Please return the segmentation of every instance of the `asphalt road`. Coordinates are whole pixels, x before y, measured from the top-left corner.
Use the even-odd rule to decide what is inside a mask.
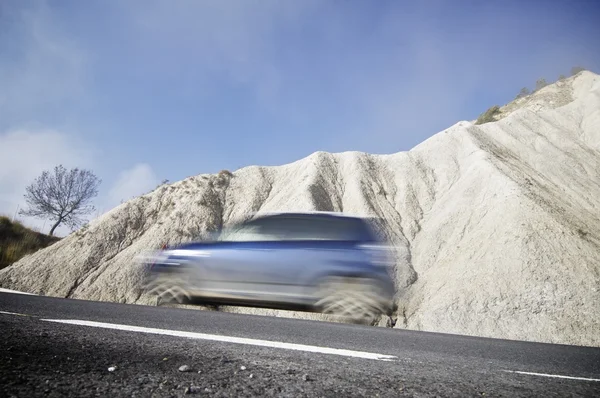
[[[504,397],[527,396],[600,396],[600,348],[595,348],[523,342],[289,319],[170,308],[119,304],[0,293],[0,324],[3,340],[0,350],[0,395],[9,397],[62,396],[117,396],[164,397],[191,395],[229,397],[247,396],[316,397],[366,396],[370,397],[429,396],[456,397],[475,396]]]

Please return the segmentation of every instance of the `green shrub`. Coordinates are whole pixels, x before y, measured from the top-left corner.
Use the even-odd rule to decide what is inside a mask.
[[[530,90],[526,87],[523,87],[520,91],[516,98],[517,99],[525,97],[530,94]]]
[[[536,81],[535,90],[536,91],[537,91],[547,86],[548,84],[545,79],[546,78],[541,78]]]
[[[586,69],[580,66],[575,66],[571,68],[571,76],[573,76],[581,72],[586,70]]]
[[[500,113],[500,108],[498,105],[494,105],[479,116],[475,123],[475,124],[479,125],[487,123],[496,121],[495,116]]]

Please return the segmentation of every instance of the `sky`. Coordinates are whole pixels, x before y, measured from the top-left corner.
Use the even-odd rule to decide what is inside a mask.
[[[278,165],[296,161],[316,151],[340,152],[353,151],[386,154],[407,150],[461,120],[473,120],[490,106],[510,102],[523,86],[533,88],[538,78],[553,81],[577,64],[600,74],[600,2],[593,0],[541,0],[492,2],[471,0],[377,1],[355,0],[170,0],[6,0],[0,2],[0,213],[12,217],[24,205],[24,189],[42,172],[58,165],[90,169],[102,180],[93,218],[126,200],[154,189],[162,180],[178,181],[189,176],[254,165]],[[52,223],[16,216],[21,221],[47,233]],[[61,227],[59,235],[70,231]]]

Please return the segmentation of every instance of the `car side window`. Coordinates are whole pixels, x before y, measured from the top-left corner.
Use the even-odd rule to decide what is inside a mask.
[[[232,227],[224,231],[219,240],[228,241],[246,242],[257,241],[307,240],[330,241],[353,241],[360,240],[362,235],[362,231],[360,222],[350,219],[332,219],[304,217],[266,217],[249,221]]]
[[[259,219],[257,220],[253,220],[233,226],[223,231],[220,236],[219,240],[224,241],[242,242],[263,241],[268,241],[277,240],[277,236],[265,226],[265,219]]]
[[[311,226],[311,220],[305,220],[301,218],[275,217],[266,217],[253,220],[241,225],[232,233],[228,235],[227,240],[244,241],[269,241],[298,240],[315,239],[315,228]]]
[[[251,241],[256,240],[256,236],[259,235],[259,227],[255,225],[248,223],[243,223],[245,224],[236,225],[229,228],[223,230],[218,240],[225,241],[231,241],[238,242]]]
[[[338,219],[312,218],[308,218],[297,217],[278,220],[280,230],[278,234],[282,236],[282,239],[289,240],[324,240],[331,241],[336,240],[340,241],[347,240],[357,240],[359,232],[355,220]]]

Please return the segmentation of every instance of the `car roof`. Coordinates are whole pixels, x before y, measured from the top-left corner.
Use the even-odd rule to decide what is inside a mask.
[[[361,217],[347,214],[340,212],[316,211],[305,211],[301,212],[295,211],[297,212],[273,212],[257,213],[253,219],[276,218],[299,217],[304,217],[329,218],[337,218],[354,219],[358,220],[362,219]]]

